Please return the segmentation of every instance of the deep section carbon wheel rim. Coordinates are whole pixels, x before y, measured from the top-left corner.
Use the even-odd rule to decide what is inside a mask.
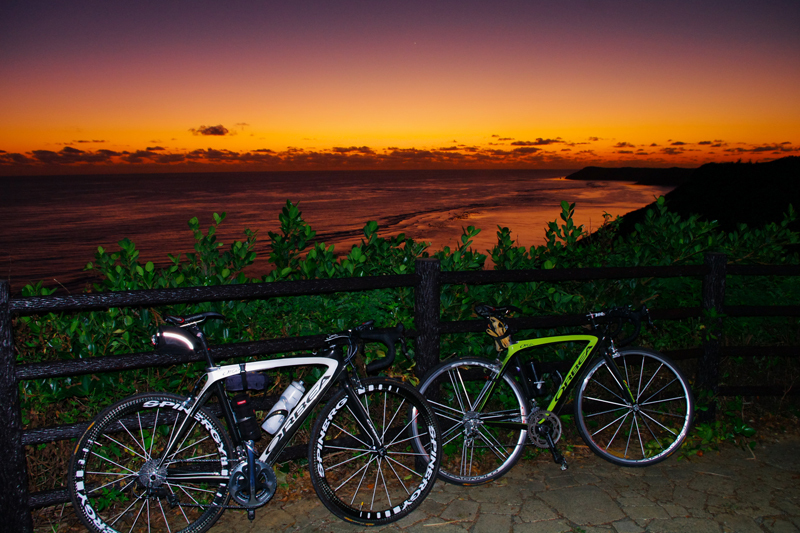
[[[614,376],[605,361],[601,358],[591,366],[581,380],[576,396],[576,421],[579,432],[592,451],[606,460],[624,466],[644,466],[664,460],[680,448],[692,423],[694,404],[688,382],[674,362],[661,354],[646,349],[634,348],[621,351],[613,358],[633,396],[633,401]]]
[[[176,395],[155,393],[133,396],[112,406],[99,415],[78,442],[71,462],[69,488],[73,504],[81,520],[90,531],[159,532],[202,532],[211,527],[223,511],[228,499],[227,486],[232,447],[229,438],[215,417],[201,409],[190,419],[181,405],[183,398]]]
[[[527,437],[527,417],[528,411],[523,393],[511,377],[507,375],[498,380],[492,390],[491,385],[498,373],[497,364],[481,359],[462,359],[443,363],[433,369],[420,385],[420,391],[430,403],[437,417],[442,434],[442,462],[438,476],[451,483],[470,485],[486,483],[500,477],[509,471],[522,455]]]
[[[438,430],[435,417],[427,404],[415,389],[405,384],[391,380],[377,378],[364,380],[355,400],[350,399],[343,389],[326,405],[315,424],[309,449],[312,481],[318,495],[327,508],[337,516],[348,521],[369,525],[390,523],[400,519],[415,509],[425,498],[433,486],[439,463]],[[369,414],[369,422],[362,424],[357,416],[354,401],[359,401]],[[424,452],[417,451],[412,443],[415,438],[410,431],[415,423],[421,430],[416,438],[423,443]]]

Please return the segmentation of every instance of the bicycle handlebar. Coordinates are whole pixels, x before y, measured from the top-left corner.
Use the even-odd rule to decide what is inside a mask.
[[[638,337],[641,330],[642,321],[645,317],[652,324],[649,315],[649,311],[644,304],[637,310],[633,310],[630,306],[622,307],[614,307],[595,313],[589,313],[587,316],[591,323],[593,328],[598,328],[594,320],[598,318],[607,319],[603,321],[612,322],[610,327],[617,326],[610,333],[612,337],[618,337],[622,330],[624,321],[634,324],[634,330],[631,335],[621,338],[617,338],[616,342],[620,347],[628,344]]]
[[[204,322],[207,318],[224,319],[222,314],[214,312],[204,312],[193,315],[185,316],[178,316],[166,315],[163,317],[166,322],[181,327],[185,327]]]
[[[345,343],[354,348],[353,341],[376,341],[384,344],[387,348],[387,355],[384,357],[372,362],[366,366],[366,373],[373,373],[391,366],[395,358],[396,353],[395,344],[399,339],[405,352],[404,329],[404,325],[401,323],[391,330],[381,332],[372,330],[374,321],[370,320],[348,331],[330,335],[326,339],[326,343],[333,345]]]
[[[365,340],[370,340],[377,341],[383,344],[387,347],[387,355],[384,357],[368,364],[366,367],[366,373],[373,373],[391,366],[395,358],[396,351],[395,346],[396,341],[400,340],[405,351],[404,334],[404,327],[401,322],[393,329],[388,332],[365,331],[360,333],[361,338]]]

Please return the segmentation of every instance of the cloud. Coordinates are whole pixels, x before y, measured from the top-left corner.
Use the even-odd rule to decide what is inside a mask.
[[[100,150],[96,152],[88,152],[67,146],[58,152],[46,150],[35,150],[31,152],[34,159],[42,163],[65,165],[83,163],[110,163],[113,156],[118,155],[116,152],[105,150]]]
[[[512,151],[516,154],[530,154],[535,153],[540,151],[541,149],[534,147],[530,146],[526,146],[526,147],[517,148]]]
[[[793,148],[789,142],[789,144],[783,143],[778,144],[767,144],[748,147],[747,148],[743,147],[729,148],[724,150],[723,152],[740,154],[743,153],[764,153],[769,152],[779,154],[783,154],[795,152],[800,152],[800,148]]]
[[[229,130],[220,124],[215,126],[206,126],[202,125],[197,128],[191,128],[190,130],[194,135],[217,136],[224,136],[229,134]]]
[[[510,144],[513,146],[543,146],[552,144],[557,143],[563,143],[563,141],[559,139],[546,139],[538,138],[534,141],[517,141]]]
[[[800,153],[800,146],[796,147],[789,142],[754,144],[737,142],[734,148],[719,140],[688,143],[670,140],[665,148],[653,142],[648,150],[625,141],[619,142],[613,139],[597,142],[573,142],[556,137],[525,141],[497,142],[468,145],[455,142],[437,148],[348,146],[317,148],[286,147],[283,151],[264,148],[240,151],[227,149],[204,148],[188,151],[169,148],[158,141],[150,141],[146,148],[126,151],[80,149],[74,146],[63,146],[60,151],[36,150],[22,154],[0,150],[0,171],[3,175],[107,173],[111,171],[138,172],[305,170],[340,170],[498,168],[578,168],[591,165],[612,165],[632,162],[644,166],[691,165],[735,160],[749,154],[752,160],[772,160],[780,156]],[[726,146],[715,153],[689,154],[699,148],[716,147]],[[198,135],[211,131],[204,126],[193,131]]]
[[[332,152],[337,153],[357,153],[373,155],[376,153],[373,150],[366,146],[358,147],[352,146],[347,148],[339,147],[335,147],[331,149]]]

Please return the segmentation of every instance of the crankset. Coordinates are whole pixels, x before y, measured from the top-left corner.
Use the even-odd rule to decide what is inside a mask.
[[[558,442],[562,433],[562,426],[559,417],[550,411],[538,410],[530,415],[528,423],[528,434],[529,438],[533,444],[540,448],[550,448],[550,443],[547,437],[548,434],[553,444]]]
[[[561,437],[562,431],[561,421],[557,415],[549,411],[541,410],[537,410],[530,414],[528,425],[528,435],[533,444],[541,448],[545,448],[549,449],[553,457],[554,462],[561,465],[561,470],[566,470],[568,467],[566,459],[558,450],[555,445]]]
[[[273,496],[277,488],[277,479],[273,469],[263,462],[256,460],[253,464],[253,471],[252,475],[247,461],[242,462],[233,469],[228,486],[229,492],[233,500],[246,509],[254,509],[267,503]]]

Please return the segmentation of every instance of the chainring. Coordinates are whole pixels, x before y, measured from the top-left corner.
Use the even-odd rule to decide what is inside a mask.
[[[562,427],[560,419],[555,413],[544,410],[538,410],[529,415],[528,430],[528,437],[534,445],[540,448],[549,448],[549,444],[546,435],[548,431],[552,439],[553,444],[557,443],[561,436],[562,432]]]
[[[240,462],[233,470],[228,485],[229,492],[233,500],[243,507],[253,509],[261,506],[267,503],[275,494],[277,487],[277,479],[273,469],[263,462],[257,460],[254,465],[255,473],[255,489],[254,494],[251,494],[249,471],[247,461]]]

